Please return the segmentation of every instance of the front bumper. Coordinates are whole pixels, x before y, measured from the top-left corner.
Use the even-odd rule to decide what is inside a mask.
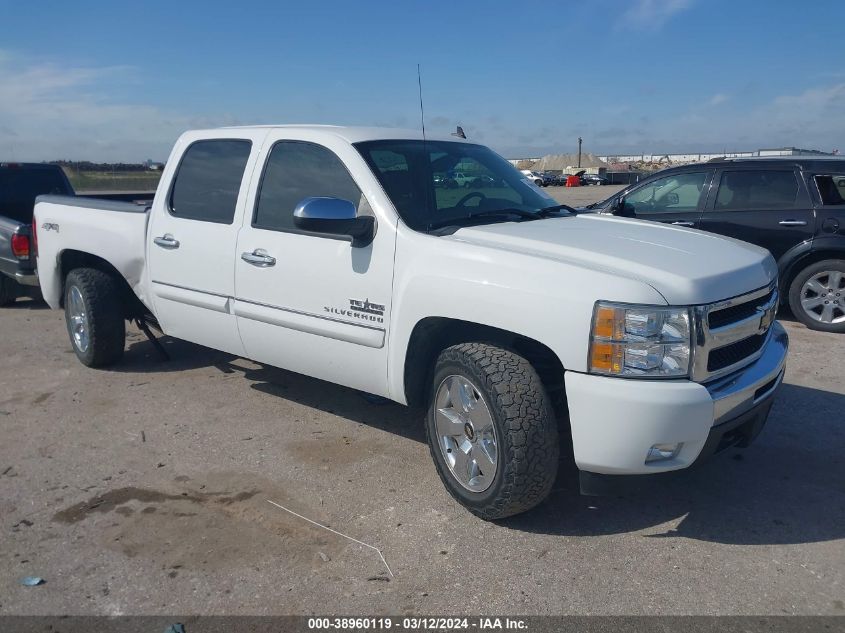
[[[764,423],[774,396],[783,379],[788,343],[787,331],[775,321],[761,356],[752,364],[730,375],[705,385],[689,381],[624,379],[569,372],[565,373],[565,380],[575,460],[579,469],[589,473],[615,475],[635,475],[652,474],[686,468],[720,446],[729,429],[738,427],[753,419],[756,426],[755,436]],[[647,452],[653,445],[683,443],[680,452],[671,459],[646,463]]]

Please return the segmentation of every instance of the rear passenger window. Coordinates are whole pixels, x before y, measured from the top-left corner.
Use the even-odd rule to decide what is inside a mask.
[[[764,209],[792,208],[795,204],[798,193],[798,182],[793,171],[761,170],[748,170],[744,171],[723,171],[715,204],[715,210]]]
[[[841,205],[845,204],[845,175],[841,174],[835,174],[833,175],[818,175],[814,177],[823,205]]]
[[[308,197],[334,197],[352,202],[357,210],[362,199],[362,193],[341,161],[333,152],[322,146],[307,142],[293,141],[283,141],[275,144],[268,158],[261,184],[253,223],[254,227],[275,230],[294,230],[293,213],[299,202]]]
[[[208,140],[196,142],[189,146],[184,154],[176,174],[170,198],[170,211],[173,216],[194,220],[228,224],[233,222],[236,205],[246,165],[251,149],[251,142],[244,140]]]

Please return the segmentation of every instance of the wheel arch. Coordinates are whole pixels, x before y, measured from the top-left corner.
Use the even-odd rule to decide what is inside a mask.
[[[556,409],[565,402],[564,381],[564,367],[557,354],[546,345],[529,337],[498,328],[468,321],[445,317],[426,317],[416,323],[411,333],[405,355],[403,370],[404,392],[408,406],[425,406],[427,385],[436,359],[442,350],[459,343],[474,342],[483,342],[514,351],[528,360],[537,372],[544,386],[556,404]],[[559,417],[564,411],[557,411]]]
[[[798,245],[786,253],[779,262],[780,280],[780,302],[785,305],[788,301],[788,294],[790,286],[797,275],[808,266],[829,259],[845,259],[845,236],[833,236],[829,238],[817,238],[811,242],[806,242]]]
[[[114,278],[120,291],[120,298],[125,318],[130,319],[142,316],[148,311],[134,293],[123,275],[108,261],[100,257],[86,252],[67,248],[58,255],[58,272],[61,285],[59,298],[60,306],[64,309],[67,276],[72,270],[80,268],[89,268],[98,270]]]

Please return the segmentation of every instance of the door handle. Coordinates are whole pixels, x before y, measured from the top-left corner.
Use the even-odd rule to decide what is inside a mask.
[[[270,267],[276,265],[276,259],[268,254],[264,249],[255,249],[252,253],[246,252],[242,253],[241,259],[252,265],[259,267]]]
[[[777,224],[784,226],[806,226],[808,222],[800,220],[782,220]]]
[[[161,247],[169,249],[174,249],[179,248],[180,242],[174,238],[171,234],[168,233],[163,236],[159,237],[155,237],[153,240],[155,244]]]
[[[672,226],[673,225],[688,227],[694,227],[694,223],[693,222],[685,221],[674,221],[676,222],[671,222]]]

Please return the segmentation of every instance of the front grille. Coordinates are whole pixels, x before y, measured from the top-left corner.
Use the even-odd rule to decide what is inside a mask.
[[[708,358],[707,369],[708,372],[716,372],[740,362],[759,351],[765,342],[766,338],[766,334],[757,334],[739,341],[711,351]]]
[[[710,329],[714,329],[726,326],[737,322],[752,316],[756,313],[758,308],[766,305],[772,298],[774,290],[765,295],[753,300],[710,312],[708,316],[708,324]]]

